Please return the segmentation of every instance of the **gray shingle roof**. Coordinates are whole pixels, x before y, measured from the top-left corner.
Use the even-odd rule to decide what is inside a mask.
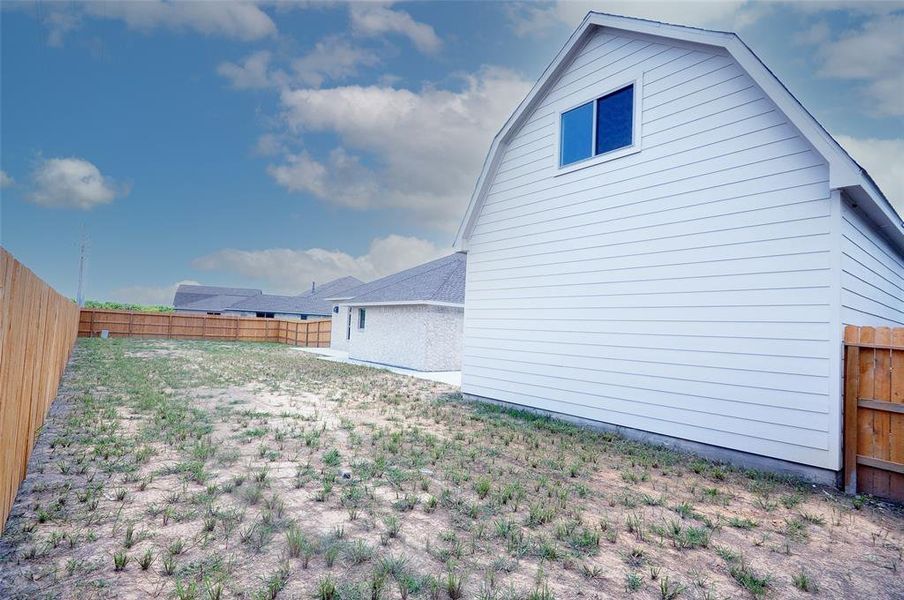
[[[327,299],[332,294],[341,293],[346,289],[361,285],[361,281],[353,277],[346,277],[328,282],[316,288],[314,292],[309,291],[304,294],[293,296],[262,294],[239,299],[225,309],[229,311],[267,312],[280,313],[330,316],[332,312],[333,303]]]
[[[466,253],[458,252],[451,255],[388,276],[352,289],[346,293],[351,297],[340,301],[345,304],[408,303],[425,303],[438,302],[464,305],[466,262]]]
[[[194,285],[179,285],[174,296],[173,305],[176,309],[191,308],[198,310],[217,310],[245,297],[262,294],[261,290],[257,289]],[[192,305],[200,303],[197,308]],[[215,301],[217,297],[221,299]]]
[[[194,301],[180,305],[174,307],[177,310],[189,310],[213,312],[221,312],[228,309],[233,304],[247,299],[249,296],[225,295],[215,295],[211,296],[206,296]]]

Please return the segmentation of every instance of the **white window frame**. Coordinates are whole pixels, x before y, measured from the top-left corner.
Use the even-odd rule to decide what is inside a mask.
[[[357,327],[359,331],[364,330],[366,326],[366,308],[361,307],[357,309],[358,311],[358,327]]]
[[[620,80],[618,84],[595,89],[592,94],[581,101],[568,106],[556,112],[556,151],[554,156],[556,171],[556,176],[562,175],[637,153],[642,150],[642,124],[643,74],[639,73],[631,78]],[[593,104],[593,114],[591,138],[592,150],[596,149],[597,101],[606,96],[633,84],[632,144],[627,146],[596,155],[565,165],[561,165],[562,141],[562,115],[574,109],[589,103]]]

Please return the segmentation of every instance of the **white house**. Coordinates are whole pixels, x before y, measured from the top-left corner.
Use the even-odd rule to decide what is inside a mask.
[[[828,481],[841,467],[841,389],[843,324],[904,326],[904,230],[902,220],[876,185],[736,35],[590,12],[495,138],[455,242],[468,255],[461,390],[466,396],[516,404],[753,465],[793,470]]]
[[[331,348],[349,351],[349,359],[423,371],[455,371],[460,370],[466,261],[462,252],[450,255],[351,289],[332,299],[335,304],[332,322]]]

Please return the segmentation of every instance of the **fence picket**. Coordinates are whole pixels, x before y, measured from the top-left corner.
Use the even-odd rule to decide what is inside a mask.
[[[161,338],[276,342],[285,344],[315,347],[329,347],[331,327],[329,319],[306,320],[263,319],[252,317],[224,316],[200,314],[174,314],[148,313],[90,308],[81,310],[78,336],[89,337],[97,335],[101,329],[107,329],[111,337],[156,337]]]
[[[848,326],[845,331],[844,468],[845,491],[849,493],[865,493],[904,502],[904,412],[901,408],[904,403],[904,328],[880,328]]]
[[[36,434],[43,423],[47,412],[56,395],[59,383],[80,326],[79,310],[75,303],[57,293],[4,249],[0,247],[0,531],[4,526],[20,483],[25,475]]]

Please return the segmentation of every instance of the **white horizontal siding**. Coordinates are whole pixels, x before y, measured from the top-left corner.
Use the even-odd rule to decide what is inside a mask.
[[[883,238],[871,222],[848,202],[844,202],[842,216],[842,271],[841,275],[842,301],[842,321],[847,325],[904,327],[904,257]]]
[[[648,38],[597,32],[506,145],[469,241],[462,390],[467,393],[826,468],[838,468],[837,413],[832,404],[832,222],[827,165],[737,64],[723,52]],[[643,72],[642,152],[561,174],[555,158],[558,113]]]

